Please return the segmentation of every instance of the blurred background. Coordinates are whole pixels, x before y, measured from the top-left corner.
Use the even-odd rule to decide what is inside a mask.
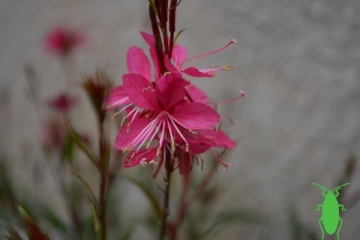
[[[357,163],[360,155],[360,15],[360,1],[356,0],[223,0],[182,0],[177,13],[177,29],[185,29],[177,43],[187,47],[190,56],[216,49],[226,44],[231,36],[237,39],[238,44],[203,60],[201,65],[235,65],[234,71],[220,72],[216,78],[192,79],[193,83],[203,88],[214,101],[225,100],[237,95],[241,88],[249,97],[228,105],[219,105],[219,112],[234,119],[233,125],[225,121],[222,129],[239,143],[236,148],[229,151],[224,161],[232,163],[227,172],[220,170],[214,175],[213,183],[218,190],[215,210],[243,209],[256,212],[265,217],[270,224],[233,223],[222,229],[215,230],[208,239],[322,239],[318,223],[321,214],[314,210],[324,199],[319,188],[310,184],[315,182],[331,189],[345,182],[352,182],[340,191],[340,201],[348,210],[342,213],[343,224],[340,235],[342,240],[359,239],[360,199],[360,170]],[[37,201],[48,204],[65,223],[67,218],[56,184],[52,179],[51,167],[56,173],[56,165],[48,164],[41,143],[41,121],[47,113],[43,103],[34,104],[34,91],[40,102],[45,101],[63,90],[79,96],[78,103],[72,114],[72,123],[79,132],[85,132],[90,140],[96,138],[96,119],[84,93],[75,83],[101,69],[117,85],[122,83],[121,77],[126,71],[126,52],[130,46],[135,45],[148,49],[139,34],[140,30],[150,32],[148,16],[148,1],[143,0],[61,1],[29,0],[0,0],[0,156],[13,185],[15,194],[25,202],[27,194]],[[62,59],[45,51],[45,35],[58,25],[80,30],[86,38],[83,45],[73,53],[70,67],[65,65]],[[119,183],[117,198],[125,207],[121,212],[124,223],[141,220],[147,207],[142,193],[130,183]],[[96,173],[80,154],[78,168],[87,173],[89,182],[97,186]],[[147,230],[139,225],[132,239],[152,239]],[[36,80],[31,80],[24,69],[32,69],[36,76]],[[139,170],[132,169],[128,172],[136,177]],[[70,89],[66,84],[65,78],[71,79]],[[43,227],[51,236],[51,227]],[[53,239],[65,239],[54,234]],[[112,132],[113,140],[116,133],[115,127]]]

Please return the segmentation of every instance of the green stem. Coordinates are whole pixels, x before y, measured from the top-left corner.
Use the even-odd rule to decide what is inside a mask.
[[[172,171],[171,152],[170,152],[165,148],[166,149],[163,153],[163,155],[166,150],[165,168],[166,170],[165,182],[166,182],[165,194],[163,203],[162,220],[160,228],[159,240],[164,240],[165,238],[167,226],[167,218],[169,214],[170,185],[171,175]]]

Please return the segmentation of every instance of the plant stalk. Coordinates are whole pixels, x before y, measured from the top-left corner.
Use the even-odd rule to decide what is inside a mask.
[[[99,168],[100,174],[100,181],[99,204],[99,213],[98,217],[100,225],[100,240],[106,240],[107,235],[106,232],[106,198],[108,186],[108,170],[109,152],[109,148],[105,137],[103,123],[100,123],[100,139],[99,143],[100,151],[100,164]]]
[[[165,164],[166,174],[165,179],[166,185],[164,199],[163,203],[162,220],[160,228],[159,239],[160,240],[164,240],[165,238],[167,227],[167,220],[169,213],[169,208],[170,190],[170,186],[171,174],[173,170],[172,167],[172,161],[171,152],[165,147],[164,151],[162,152],[164,153],[166,152]]]

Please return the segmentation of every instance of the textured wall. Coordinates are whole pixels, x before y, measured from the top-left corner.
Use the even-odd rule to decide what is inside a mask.
[[[257,209],[265,214],[275,223],[275,227],[244,227],[240,230],[236,227],[221,233],[229,239],[239,239],[240,233],[248,239],[290,239],[287,208],[292,205],[298,210],[300,219],[319,233],[317,222],[319,214],[314,211],[315,206],[323,200],[320,190],[309,183],[316,182],[330,188],[337,186],[348,156],[360,156],[360,28],[360,1],[354,0],[331,1],[327,0],[199,0],[189,1],[183,0],[178,11],[178,29],[187,28],[178,41],[193,54],[201,53],[222,46],[232,36],[237,40],[238,44],[219,54],[204,60],[204,64],[230,64],[236,67],[232,72],[224,72],[214,79],[193,79],[194,83],[204,88],[214,100],[228,99],[242,89],[248,94],[248,98],[229,105],[220,106],[221,114],[232,116],[236,125],[224,124],[233,139],[239,139],[239,146],[229,153],[227,160],[233,164],[226,173],[219,171],[216,178],[224,187],[224,207]],[[37,152],[28,152],[24,164],[24,150],[36,147],[36,141],[31,141],[38,135],[39,127],[35,110],[25,95],[26,87],[23,71],[24,63],[30,63],[37,69],[40,80],[40,92],[44,98],[64,87],[63,72],[58,60],[44,53],[42,42],[45,32],[55,25],[62,23],[81,28],[88,36],[88,43],[76,56],[77,68],[71,73],[74,80],[82,74],[91,74],[97,66],[105,68],[120,84],[121,75],[126,72],[125,53],[131,45],[145,46],[138,34],[139,30],[149,31],[147,16],[147,5],[145,0],[59,1],[31,0],[1,0],[0,5],[0,86],[2,103],[0,112],[1,149],[7,152],[14,166],[13,173],[20,185],[26,184],[28,178],[24,175],[36,160]],[[356,204],[343,215],[342,239],[356,239],[360,233],[357,227],[360,214],[360,205]],[[85,130],[92,129],[91,113],[88,105],[78,110],[76,120],[79,127]],[[350,199],[359,188],[360,171],[356,167],[355,176],[345,196]]]

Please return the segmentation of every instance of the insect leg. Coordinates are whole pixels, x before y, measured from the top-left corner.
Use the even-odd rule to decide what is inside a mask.
[[[324,240],[324,230],[323,230],[321,222],[322,222],[322,218],[320,218],[318,222],[322,233],[322,237],[321,240]]]
[[[343,204],[339,204],[338,206],[342,208],[341,209],[342,211],[346,211],[346,210]]]
[[[337,240],[340,240],[339,234],[341,229],[342,225],[343,222],[341,218],[339,218],[340,223],[338,228],[337,235]]]
[[[320,207],[324,206],[321,204],[319,204],[315,210],[315,211],[319,211],[320,209]]]

